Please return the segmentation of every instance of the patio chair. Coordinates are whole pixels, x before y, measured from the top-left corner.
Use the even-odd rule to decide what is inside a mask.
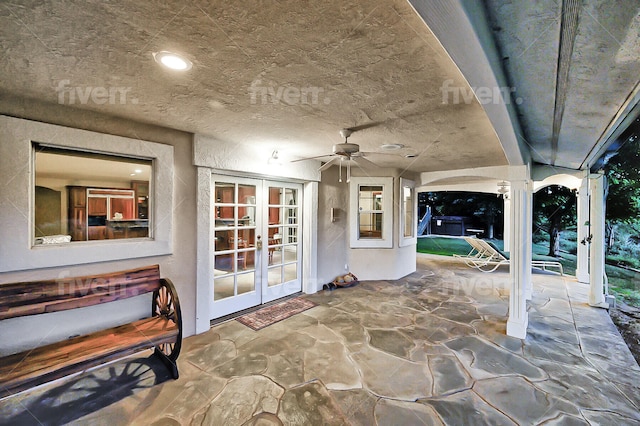
[[[465,241],[472,247],[471,251],[465,255],[454,254],[453,256],[464,261],[467,266],[473,267],[477,267],[480,265],[484,265],[489,262],[500,262],[502,260],[499,253],[492,253],[496,251],[488,248],[479,242],[480,240],[474,237],[464,237]]]
[[[456,257],[461,258],[468,266],[477,268],[483,272],[492,272],[502,265],[509,265],[510,261],[508,256],[500,250],[491,242],[473,237],[464,237],[465,241],[473,248],[468,254],[463,256],[457,255]],[[532,260],[532,266],[546,271],[549,268],[557,268],[561,276],[563,276],[563,268],[561,263],[557,261]]]

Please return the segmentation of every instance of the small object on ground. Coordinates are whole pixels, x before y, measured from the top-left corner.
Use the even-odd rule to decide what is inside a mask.
[[[322,290],[327,290],[331,291],[337,288],[341,288],[350,287],[357,284],[358,280],[356,276],[350,272],[345,275],[339,276],[334,279],[333,282],[324,285]]]

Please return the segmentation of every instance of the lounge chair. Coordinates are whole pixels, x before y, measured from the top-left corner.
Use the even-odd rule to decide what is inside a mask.
[[[497,248],[493,243],[473,237],[464,237],[465,241],[473,248],[467,255],[453,255],[463,260],[467,266],[474,267],[484,272],[492,272],[502,265],[509,265],[509,257]],[[560,275],[563,275],[563,268],[561,263],[556,261],[547,261],[533,260],[532,267],[540,268],[546,271],[549,268],[557,268]]]

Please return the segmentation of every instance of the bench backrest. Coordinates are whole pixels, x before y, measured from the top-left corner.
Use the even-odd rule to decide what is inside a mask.
[[[21,283],[0,284],[0,320],[9,318],[60,311],[95,305],[136,296],[156,290],[160,285],[160,274],[158,265],[154,265],[125,271],[80,277],[72,277]]]

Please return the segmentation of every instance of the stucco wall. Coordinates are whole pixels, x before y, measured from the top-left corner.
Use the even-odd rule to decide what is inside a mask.
[[[349,226],[347,213],[349,204],[349,197],[348,184],[338,182],[338,171],[336,167],[332,167],[322,173],[322,180],[319,186],[318,209],[318,284],[330,283],[336,276],[346,273],[345,264],[349,264],[348,241],[348,234]],[[332,207],[336,216],[335,222],[331,222],[331,211]]]
[[[332,167],[322,173],[321,184],[319,188],[318,219],[318,278],[320,283],[330,282],[337,276],[349,271],[353,273],[361,280],[397,279],[416,271],[416,248],[415,244],[399,248],[399,180],[400,172],[392,169],[379,169],[368,173],[374,173],[378,176],[394,176],[393,195],[393,247],[388,249],[370,248],[351,248],[349,237],[352,215],[349,208],[349,186],[346,182],[343,169],[343,183],[338,181],[338,167]],[[331,222],[331,207],[338,209],[337,222]],[[365,172],[353,168],[353,174],[363,176]],[[412,175],[405,175],[409,179],[417,177]]]
[[[183,313],[183,321],[185,337],[195,332],[196,210],[196,169],[192,165],[192,135],[187,133],[80,110],[58,105],[52,105],[21,99],[0,98],[0,113],[17,117],[108,134],[172,145],[174,149],[173,220],[172,242],[174,254],[168,255],[80,265],[0,273],[0,284],[4,283],[104,273],[159,263],[162,276],[171,279],[177,288]],[[5,353],[36,345],[41,342],[56,341],[72,335],[146,315],[150,309],[150,298],[143,297],[67,312],[47,315],[46,322],[36,316],[0,321],[0,353]]]
[[[392,232],[393,248],[349,248],[350,269],[360,280],[393,280],[401,278],[416,270],[416,245],[412,244],[399,248],[400,210],[400,176],[415,180],[416,176],[393,169],[381,169],[368,172],[380,176],[393,176],[393,219]],[[361,170],[356,170],[354,175],[365,175]],[[349,212],[349,219],[355,212]]]

